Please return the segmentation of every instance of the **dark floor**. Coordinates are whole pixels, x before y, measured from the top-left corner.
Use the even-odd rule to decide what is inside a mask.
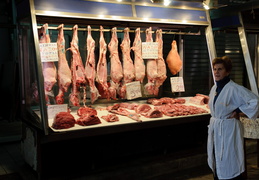
[[[33,171],[31,167],[25,163],[21,155],[20,143],[21,135],[21,122],[10,122],[0,121],[0,180],[37,180],[37,175],[35,171]],[[195,166],[195,164],[193,168],[178,170],[180,171],[172,172],[168,171],[158,176],[145,178],[141,177],[136,179],[157,180],[213,180],[212,174],[206,163],[203,165]],[[256,140],[246,140],[247,160],[247,180],[259,180],[259,169],[257,166],[257,159]],[[103,174],[105,177],[106,172],[102,172],[98,174],[88,175],[87,177],[83,175],[78,177],[73,176],[69,177],[56,176],[56,178],[47,178],[53,180],[59,179],[63,180],[68,179],[83,180],[87,179],[96,180],[113,179],[113,180],[118,178],[111,178],[111,173],[106,177],[104,179]],[[133,171],[129,173],[134,173]],[[120,168],[117,169],[120,171]],[[125,173],[126,172],[124,168]],[[149,170],[152,171],[152,169]]]

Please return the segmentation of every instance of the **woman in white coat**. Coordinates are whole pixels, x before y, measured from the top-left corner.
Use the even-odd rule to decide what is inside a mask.
[[[209,105],[211,113],[211,117],[208,132],[208,142],[207,146],[208,156],[208,163],[214,174],[214,179],[232,179],[239,180],[243,179],[242,174],[245,170],[244,148],[243,127],[239,119],[239,112],[243,112],[247,116],[252,119],[256,119],[259,113],[259,99],[254,93],[244,87],[237,84],[231,80],[229,76],[232,68],[232,62],[228,57],[224,56],[224,57],[215,58],[212,63],[214,76],[216,83],[212,88],[210,92],[210,98]]]

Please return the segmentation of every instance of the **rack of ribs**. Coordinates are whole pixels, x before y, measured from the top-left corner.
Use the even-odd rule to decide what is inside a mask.
[[[59,91],[57,96],[56,97],[56,103],[59,104],[63,104],[64,102],[64,93],[67,92],[68,89],[71,84],[72,74],[71,76],[71,71],[68,64],[66,57],[65,50],[65,41],[63,29],[64,28],[64,24],[62,24],[58,26],[58,36],[57,40],[58,54],[59,59],[58,64],[58,79]]]

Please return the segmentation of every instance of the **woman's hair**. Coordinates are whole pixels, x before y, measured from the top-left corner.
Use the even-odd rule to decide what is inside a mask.
[[[224,57],[218,57],[214,59],[213,60],[212,62],[213,68],[215,64],[223,64],[227,72],[231,72],[232,68],[232,62],[230,58],[226,56],[222,56]]]

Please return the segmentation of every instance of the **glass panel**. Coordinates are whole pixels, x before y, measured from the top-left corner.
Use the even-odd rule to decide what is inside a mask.
[[[42,100],[40,97],[39,88],[43,88],[39,86],[38,69],[36,61],[35,47],[34,42],[31,23],[26,23],[30,21],[27,19],[28,20],[23,20],[23,22],[19,25],[21,25],[20,29],[21,33],[20,49],[21,59],[21,73],[22,89],[23,93],[22,94],[24,101],[25,106],[25,110],[23,114],[24,119],[29,121],[32,123],[37,125],[37,126],[42,128],[41,108],[40,104]]]

